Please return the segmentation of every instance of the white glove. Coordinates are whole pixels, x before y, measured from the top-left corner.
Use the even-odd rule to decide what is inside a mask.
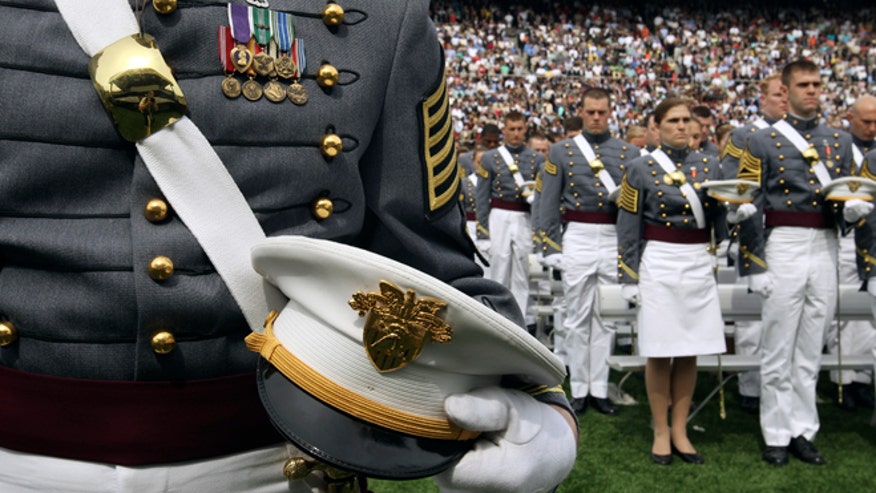
[[[754,293],[758,294],[764,298],[768,298],[772,294],[773,285],[772,281],[768,273],[760,273],[748,276],[748,281],[749,289]]]
[[[867,287],[867,292],[876,299],[876,279],[873,280],[868,280]]]
[[[532,205],[535,199],[535,195],[533,192],[525,197],[526,202],[531,205]]]
[[[452,395],[445,399],[445,410],[453,422],[468,430],[484,432],[469,452],[454,466],[436,476],[435,480],[443,493],[470,491],[485,492],[548,492],[566,477],[575,464],[577,445],[573,431],[561,412],[521,391],[487,386],[465,394]]]
[[[636,284],[624,284],[621,289],[621,294],[624,299],[629,303],[635,305],[639,304],[640,295],[639,286]]]
[[[749,218],[755,214],[757,210],[753,203],[744,203],[735,208],[728,208],[727,218],[727,222],[731,224],[737,224]]]
[[[478,249],[484,257],[489,259],[490,255],[491,241],[488,239],[477,239],[476,244]]]
[[[874,207],[873,203],[857,199],[852,199],[845,202],[843,210],[843,217],[847,223],[855,223],[872,211]]]
[[[541,262],[543,266],[551,268],[560,271],[564,270],[563,267],[563,255],[559,253],[554,253],[543,257]]]

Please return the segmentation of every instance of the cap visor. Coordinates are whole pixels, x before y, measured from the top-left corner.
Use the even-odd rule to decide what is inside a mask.
[[[334,467],[375,478],[392,479],[415,479],[434,475],[448,468],[462,457],[474,444],[474,440],[443,440],[415,437],[370,424],[336,409],[311,396],[286,377],[267,361],[260,357],[257,372],[260,397],[274,425],[282,435],[307,454]]]

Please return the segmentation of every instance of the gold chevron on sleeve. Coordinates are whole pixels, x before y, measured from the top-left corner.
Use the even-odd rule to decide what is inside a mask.
[[[458,174],[457,155],[454,143],[446,86],[446,80],[442,77],[435,91],[421,102],[422,128],[422,142],[423,158],[426,165],[426,175],[429,211],[434,212],[453,200],[457,196],[459,178]]]
[[[620,194],[617,202],[617,206],[633,214],[638,214],[638,203],[639,191],[629,184],[626,173],[625,173],[622,180]]]
[[[549,160],[546,160],[544,171],[545,172],[551,175],[556,175],[558,171],[558,169],[556,165]]]
[[[747,144],[740,159],[737,177],[739,179],[754,181],[761,185],[762,182],[762,160],[757,158],[750,153]]]
[[[536,177],[535,190],[540,193],[541,193],[542,189],[542,174],[537,172]]]
[[[862,163],[862,165],[859,171],[859,176],[866,178],[872,179],[876,180],[876,177],[869,168],[868,160],[865,158]]]
[[[725,156],[729,155],[734,158],[739,159],[742,157],[744,150],[734,145],[732,139],[728,139],[728,141],[725,146],[720,157],[722,160]]]

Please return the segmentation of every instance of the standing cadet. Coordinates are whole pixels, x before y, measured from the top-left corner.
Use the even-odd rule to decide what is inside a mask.
[[[296,15],[285,15],[293,2],[270,2],[275,11],[253,10],[245,3],[152,1],[136,14],[127,0],[34,2],[17,0],[0,4],[0,45],[16,46],[24,39],[52,40],[49,50],[4,50],[0,55],[0,101],[17,101],[0,122],[0,482],[0,491],[181,491],[312,492],[310,485],[283,477],[284,462],[302,455],[276,431],[261,403],[255,377],[258,358],[244,343],[252,322],[195,230],[213,225],[221,245],[240,245],[240,228],[248,216],[261,234],[314,236],[352,244],[402,262],[457,287],[514,320],[521,319],[508,290],[483,279],[472,259],[475,248],[463,234],[456,164],[442,56],[425,0],[365,3],[346,13],[340,3],[295,2]],[[537,480],[527,490],[548,490],[563,477],[549,451],[574,450],[573,429],[567,426],[558,449],[553,432],[547,446],[531,450],[529,437],[500,446],[495,433],[444,474],[444,488],[520,491],[507,482]],[[203,195],[149,170],[159,161],[183,177],[197,165],[232,182],[220,193]],[[278,77],[247,72],[252,60],[270,27],[280,40]],[[520,391],[496,389],[514,401],[510,408],[536,419],[575,418],[570,409],[561,414]],[[255,214],[232,217],[218,213],[200,221],[176,200],[221,206],[234,196]],[[463,414],[482,419],[484,409],[510,403],[463,393]],[[98,70],[124,68],[110,77],[89,80],[89,58]],[[350,420],[325,406],[312,415]],[[560,402],[562,391],[538,395],[544,402]],[[316,427],[314,434],[330,440],[335,428]],[[341,444],[355,444],[362,437],[340,433]],[[307,479],[334,481],[316,469]],[[496,451],[501,459],[486,458],[479,450]],[[115,127],[99,96],[120,122]],[[312,306],[322,315],[335,308]],[[205,178],[198,187],[216,188]],[[249,248],[234,253],[249,258]]]
[[[868,94],[857,98],[847,115],[852,137],[852,175],[870,174],[870,169],[863,169],[865,155],[876,148],[874,141],[876,137],[876,97]],[[841,348],[843,355],[862,354],[870,354],[876,343],[876,328],[872,321],[855,320],[844,321],[840,324],[832,323],[825,339],[829,353],[834,354]],[[843,398],[840,404],[837,391],[837,404],[844,409],[852,411],[859,406],[870,409],[874,409],[874,401],[870,389],[872,381],[872,371],[862,371],[846,370],[842,372]],[[859,282],[857,260],[866,257],[871,250],[866,245],[856,254],[855,248],[857,229],[855,238],[850,233],[840,238],[839,252],[840,284],[853,284]],[[838,385],[840,381],[840,372],[835,370],[830,372],[831,381]]]
[[[501,132],[497,125],[488,123],[484,125],[481,131],[479,140],[474,143],[474,148],[470,151],[460,154],[458,160],[467,175],[475,172],[476,166],[474,161],[475,151],[479,146],[486,150],[494,149],[500,145]]]
[[[620,183],[626,162],[640,155],[638,148],[611,136],[607,126],[611,110],[609,92],[595,87],[583,94],[583,133],[553,145],[542,176],[542,190],[540,198],[540,225],[544,264],[562,270],[563,292],[568,305],[565,320],[565,345],[569,370],[573,409],[582,413],[590,402],[599,413],[615,415],[618,411],[608,398],[608,381],[609,371],[606,361],[612,350],[614,330],[601,321],[598,312],[597,284],[616,284],[617,275],[616,236],[615,223],[617,210],[609,195]]]
[[[784,66],[781,84],[788,95],[789,113],[770,127],[758,131],[751,136],[740,160],[738,178],[759,182],[762,187],[754,193],[754,203],[739,205],[739,270],[742,277],[748,276],[749,289],[763,297],[762,320],[760,424],[766,446],[762,459],[773,465],[787,465],[788,451],[807,463],[824,464],[825,460],[812,443],[819,427],[816,399],[816,386],[824,335],[834,315],[836,300],[837,222],[854,222],[872,209],[872,205],[859,200],[847,201],[839,218],[840,206],[826,201],[820,191],[833,179],[848,175],[852,156],[851,137],[820,123],[818,111],[822,84],[817,65],[807,60],[799,60]]]
[[[530,212],[530,204],[527,198],[533,190],[537,173],[545,161],[544,156],[524,144],[527,130],[526,117],[518,111],[511,111],[504,116],[504,145],[484,153],[477,171],[479,178],[476,191],[476,212],[478,223],[478,248],[490,258],[488,277],[509,288],[522,311],[526,313],[529,288],[529,256],[533,249]]]
[[[736,177],[740,159],[751,135],[779,120],[787,111],[787,94],[782,88],[781,76],[777,74],[764,78],[759,82],[761,115],[746,124],[730,132],[728,141],[722,152],[721,162],[722,176],[729,178]],[[736,321],[734,338],[736,354],[757,355],[759,352],[762,324],[760,320],[754,321]],[[740,405],[743,411],[754,414],[759,413],[760,397],[760,374],[759,369],[740,373],[738,377],[738,387],[741,398]],[[730,238],[735,243],[736,232]],[[733,250],[738,251],[738,243]]]
[[[871,310],[876,318],[876,278],[876,258],[870,253],[876,251],[876,231],[872,228],[876,221],[876,212],[872,212],[866,217],[866,221],[861,221],[855,228],[855,242],[857,249],[857,267],[859,279],[863,281],[870,296]],[[870,169],[870,163],[876,163],[876,149],[871,149],[864,157],[863,164],[858,175],[875,180],[876,176]],[[859,401],[867,401],[863,398],[857,394],[866,390],[860,388],[854,391],[857,405]],[[876,361],[876,344],[868,346],[871,353]],[[876,411],[871,421],[871,426],[876,426]],[[874,372],[876,372],[876,363],[874,363]],[[865,402],[859,403],[866,406]]]

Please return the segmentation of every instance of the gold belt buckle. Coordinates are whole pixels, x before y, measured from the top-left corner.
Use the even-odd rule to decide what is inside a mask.
[[[89,63],[89,72],[94,86],[104,106],[122,137],[131,142],[139,141],[180,120],[186,111],[187,103],[181,89],[150,34],[135,34],[117,41],[92,57]]]

